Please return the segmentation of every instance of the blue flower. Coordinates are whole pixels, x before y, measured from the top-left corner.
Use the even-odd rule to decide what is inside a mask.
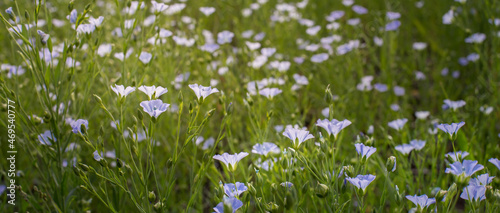
[[[139,54],[139,59],[143,64],[147,64],[151,61],[152,57],[152,54],[147,52],[141,52],[140,56]]]
[[[469,181],[469,185],[481,185],[486,186],[490,183],[491,183],[494,177],[490,177],[488,173],[486,173],[481,175],[480,175],[475,178],[474,178]]]
[[[252,153],[254,153],[266,156],[270,153],[280,153],[281,151],[279,147],[273,143],[268,142],[264,142],[261,144],[256,144],[253,146]]]
[[[399,119],[392,121],[388,123],[388,126],[399,131],[403,129],[404,126],[408,120],[409,119],[404,118],[403,119]]]
[[[131,87],[129,86],[126,88],[125,89],[123,85],[116,85],[115,83],[115,87],[111,86],[111,89],[120,97],[125,97],[131,93],[131,92],[135,91],[135,87]]]
[[[234,171],[236,170],[237,164],[240,160],[249,155],[247,154],[249,153],[243,152],[240,153],[231,155],[227,153],[223,153],[222,155],[216,155],[212,158],[220,161],[224,163],[229,170]]]
[[[398,29],[400,27],[401,23],[399,20],[396,20],[391,22],[387,24],[386,23],[385,30],[388,31],[394,31]]]
[[[217,34],[217,43],[222,44],[220,45],[227,43],[231,43],[232,41],[233,36],[234,38],[234,33],[233,33],[229,31],[223,31]]]
[[[450,168],[446,168],[445,173],[451,173],[458,176],[463,174],[466,178],[472,175],[476,172],[481,170],[485,167],[479,163],[478,165],[478,161],[466,160],[464,160],[463,163],[459,162],[460,161],[455,162],[452,164],[450,164]]]
[[[206,16],[208,16],[215,12],[217,10],[213,7],[200,7],[199,10]]]
[[[321,54],[316,54],[314,55],[310,58],[311,62],[316,63],[320,63],[328,59],[329,57],[330,56],[326,53],[319,53]]]
[[[235,184],[231,183],[224,184],[224,190],[225,194],[229,197],[236,197],[238,196],[244,192],[248,190],[248,188],[244,183],[236,182],[236,186],[235,188]]]
[[[101,154],[98,154],[100,153],[96,150],[93,154],[95,160],[97,161],[101,161],[103,158]]]
[[[13,11],[12,7],[10,7],[6,9],[5,12],[10,15],[13,15]]]
[[[309,131],[296,128],[296,127],[293,128],[289,127],[291,128],[286,128],[284,132],[283,131],[283,135],[290,139],[294,145],[294,147],[299,147],[301,143],[302,143],[307,140],[314,138],[315,137],[311,134],[309,134]]]
[[[469,155],[469,153],[465,151],[459,151],[455,152],[450,152],[446,154],[445,153],[445,157],[450,158],[455,162],[456,161],[462,161],[463,159],[464,158]],[[458,156],[458,160],[457,158]]]
[[[442,107],[443,109],[447,109],[450,108],[454,110],[452,111],[456,111],[457,109],[462,107],[466,105],[466,102],[462,100],[456,101],[452,101],[448,99],[447,99],[443,101],[445,102],[444,103]]]
[[[232,209],[232,213],[236,212],[237,210],[243,206],[243,202],[233,197],[227,198],[229,197],[224,197],[223,202],[221,202],[214,208],[213,208],[216,213],[223,213],[224,211],[224,204]]]
[[[463,121],[459,123],[445,124],[441,124],[437,125],[437,129],[438,128],[446,133],[448,133],[450,135],[450,139],[453,135],[453,134],[457,134],[458,130],[463,126],[465,125],[465,121],[464,123]]]
[[[376,90],[380,92],[386,92],[388,90],[388,86],[385,84],[378,83],[374,84],[375,91]]]
[[[152,98],[156,99],[160,97],[162,95],[168,92],[168,89],[164,88],[160,86],[157,87],[153,85],[154,86],[141,86],[140,85],[139,90],[143,92],[147,95],[148,95],[149,99],[153,99]]]
[[[163,103],[162,100],[158,100],[160,99],[156,100],[144,101],[140,103],[140,106],[142,106],[144,111],[150,115],[151,117],[158,118],[158,116],[162,113],[166,111],[170,104]]]
[[[71,24],[75,24],[78,17],[78,13],[76,9],[74,9],[69,13],[71,14],[66,17],[70,22]]]
[[[78,133],[83,134],[81,131],[81,126],[84,125],[85,125],[85,128],[88,129],[88,121],[83,119],[79,119],[77,120],[72,122],[71,125],[73,133],[78,134]]]
[[[334,22],[334,21],[339,19],[343,17],[345,13],[344,11],[338,10],[339,11],[334,11],[329,14],[326,18],[326,20],[330,22]]]
[[[369,11],[366,8],[358,5],[354,5],[352,8],[353,11],[358,14],[365,14]]]
[[[486,39],[486,35],[482,33],[476,33],[474,34],[473,34],[465,39],[465,42],[468,43],[481,43]]]
[[[410,153],[414,148],[415,150],[415,147],[409,144],[401,144],[403,145],[399,145],[395,147],[396,150],[400,152],[404,155],[406,155]]]
[[[387,13],[386,11],[386,16],[389,20],[393,20],[398,19],[401,17],[401,14],[397,12],[388,11]]]
[[[470,185],[466,187],[465,186],[462,193],[460,196],[462,199],[467,200],[471,202],[476,201],[481,201],[485,199],[486,199],[485,193],[486,191],[486,187],[481,185],[480,186],[474,185]]]
[[[157,14],[162,12],[168,8],[170,6],[163,3],[159,3],[155,1],[151,1],[152,7],[152,9],[153,13]]]
[[[39,135],[38,138],[39,142],[44,145],[52,145],[52,142],[58,141],[57,140],[53,134],[50,130],[46,130],[44,133]]]
[[[330,121],[327,119],[322,120],[318,119],[316,125],[326,130],[329,136],[333,134],[336,139],[340,131],[350,125],[352,122],[346,119],[342,121],[339,121],[335,119],[333,119]]]
[[[493,158],[489,159],[489,162],[493,164],[500,170],[500,160],[499,160],[496,158]]]
[[[290,188],[293,187],[293,183],[286,181],[288,182],[282,182],[280,185],[284,187]]]
[[[355,143],[356,150],[359,155],[361,155],[361,158],[365,158],[365,156],[367,160],[371,155],[375,153],[377,149],[373,147],[367,146],[361,143],[357,143],[356,145]]]
[[[204,44],[205,45],[199,47],[199,49],[210,53],[213,53],[218,50],[220,46],[217,44],[209,43],[208,43]]]
[[[283,92],[281,91],[283,90],[276,88],[263,88],[263,89],[259,91],[259,94],[263,96],[267,97],[267,98],[272,100],[273,97]]]
[[[364,192],[366,188],[376,177],[376,176],[369,174],[367,175],[356,175],[358,176],[354,178],[348,177],[345,179],[348,181],[359,189],[362,189]]]
[[[432,204],[433,204],[436,202],[435,198],[428,198],[428,196],[424,194],[424,195],[419,196],[415,195],[413,196],[407,195],[406,198],[411,201],[416,205],[421,208],[424,209]]]
[[[206,99],[209,95],[215,93],[219,92],[219,90],[215,88],[210,87],[205,87],[201,85],[195,84],[190,84],[189,86],[194,92],[198,99],[199,101],[200,99],[201,98]]]
[[[420,150],[424,148],[426,143],[426,141],[422,140],[415,140],[417,139],[413,140],[410,141],[410,145],[412,145],[413,146],[415,150]]]

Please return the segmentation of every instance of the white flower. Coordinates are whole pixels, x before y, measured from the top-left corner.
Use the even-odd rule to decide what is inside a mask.
[[[245,42],[248,48],[253,51],[254,50],[259,49],[261,46],[261,44],[257,42],[251,42],[247,41]]]
[[[123,85],[116,85],[115,83],[115,87],[111,86],[111,88],[115,93],[121,97],[125,97],[129,95],[131,92],[135,91],[136,88],[135,87],[131,87],[129,86],[126,88],[125,89]]]
[[[320,63],[328,59],[329,57],[330,56],[326,53],[321,53],[319,54],[313,55],[310,60],[314,63]]]
[[[95,25],[91,24],[81,24],[81,26],[80,24],[76,30],[77,31],[77,35],[87,34],[91,34],[96,29]]]
[[[416,50],[422,50],[426,48],[427,46],[427,44],[423,42],[416,42],[414,43],[413,44],[413,49]]]
[[[328,135],[334,135],[335,138],[337,138],[337,136],[340,132],[343,129],[350,125],[352,122],[346,119],[342,121],[339,121],[335,119],[333,119],[330,121],[327,119],[323,119],[325,120],[318,119],[316,125],[320,127],[321,127],[327,131]]]
[[[222,162],[226,165],[229,170],[234,171],[236,170],[237,164],[240,160],[249,155],[245,152],[240,152],[242,153],[239,153],[231,155],[227,153],[223,153],[222,155],[217,155],[213,156],[213,158]]]
[[[309,131],[297,128],[297,127],[292,128],[291,126],[290,128],[286,128],[284,132],[283,131],[283,135],[290,139],[294,145],[294,147],[296,147],[300,146],[300,144],[307,140],[314,138],[315,137],[311,134],[309,134]]]
[[[124,25],[125,29],[129,29],[133,27],[135,22],[135,19],[128,19],[130,20],[125,20]]]
[[[388,123],[388,126],[399,131],[403,129],[404,126],[408,120],[409,119],[404,118],[403,119],[399,119],[392,121]]]
[[[148,64],[152,58],[152,54],[147,52],[141,52],[140,57],[139,55],[139,60],[144,64]]]
[[[152,12],[156,14],[156,13],[160,13],[166,10],[169,6],[163,3],[159,3],[155,1],[151,1],[152,7]]]
[[[234,33],[233,33],[229,31],[223,31],[219,33],[218,32],[217,39],[217,43],[222,44],[220,45],[224,44],[233,42],[232,41],[233,36],[234,38]]]
[[[213,7],[200,7],[199,11],[200,10],[205,16],[208,16],[215,12],[216,9]]]
[[[97,54],[101,57],[103,57],[109,54],[112,50],[112,46],[113,45],[104,43],[100,45],[97,51]]]
[[[427,118],[430,114],[430,112],[428,111],[417,111],[416,113],[415,111],[415,115],[418,119],[423,120]]]
[[[92,17],[89,18],[90,25],[91,24],[93,25],[97,28],[101,26],[104,19],[104,17],[102,16],[100,16],[96,19]]]
[[[199,101],[201,98],[205,99],[211,94],[219,92],[219,90],[215,88],[210,87],[205,87],[201,85],[195,84],[190,84],[189,86],[194,92],[198,99]]]
[[[454,18],[454,12],[453,10],[449,10],[448,12],[443,15],[442,19],[442,23],[447,25],[451,24]]]
[[[58,141],[57,140],[53,134],[50,130],[48,130],[44,132],[45,133],[39,135],[38,138],[39,142],[44,145],[52,145],[52,142]]]
[[[283,92],[281,91],[283,90],[276,88],[265,88],[259,91],[260,95],[262,95],[268,98],[268,99],[272,99],[275,96]]]
[[[149,99],[155,98],[156,99],[160,97],[162,95],[168,92],[168,89],[164,88],[160,86],[157,87],[153,85],[154,86],[141,86],[140,85],[139,90],[143,92],[147,95],[148,95]]]

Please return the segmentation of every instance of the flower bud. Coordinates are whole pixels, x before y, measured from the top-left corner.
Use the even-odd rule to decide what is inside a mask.
[[[454,183],[447,189],[449,190],[447,190],[449,195],[453,195],[451,196],[447,196],[447,200],[449,198],[451,199],[454,194],[457,193],[457,185],[458,184]]]
[[[255,188],[252,183],[247,183],[248,190],[251,195],[256,196],[257,194],[257,192]]]
[[[154,192],[155,191],[150,191],[148,195],[148,199],[151,203],[152,202],[156,200],[156,196]]]
[[[180,91],[177,98],[179,103],[183,102],[183,96],[182,91]]]
[[[276,204],[272,202],[268,202],[270,203],[266,204],[266,208],[268,211],[273,212],[277,211],[279,208],[280,207]]]
[[[163,204],[160,202],[156,202],[158,203],[154,204],[154,206],[153,206],[156,211],[158,211],[162,208]]]
[[[80,168],[84,171],[86,172],[90,170],[88,165],[81,163],[79,163]]]
[[[36,116],[32,116],[31,119],[35,125],[38,125],[42,123],[42,119],[40,117]]]
[[[327,186],[324,184],[318,184],[315,189],[315,192],[318,197],[322,198],[326,197],[327,193],[328,195],[329,190],[328,186]]]
[[[73,10],[74,6],[74,0],[71,0],[68,5],[68,11],[71,12]]]
[[[27,10],[25,10],[25,17],[28,23],[30,20],[30,16]]]
[[[75,175],[80,176],[81,172],[81,171],[78,167],[74,166],[73,165],[73,170],[75,174]]]
[[[50,122],[52,118],[51,114],[47,111],[45,111],[43,118],[44,123],[48,123]]]
[[[498,189],[494,189],[496,190],[492,190],[492,196],[486,198],[488,199],[488,198],[494,201],[491,203],[495,202],[495,203],[499,201],[500,199],[500,190]]]
[[[123,166],[123,161],[121,159],[117,158],[116,160],[116,164],[118,168],[122,168]]]
[[[141,111],[138,107],[137,112],[137,117],[139,121],[143,121],[143,116],[142,109]]]
[[[354,171],[354,167],[352,165],[348,165],[343,167],[344,173],[345,174],[350,177],[354,177],[355,176]]]
[[[170,169],[173,164],[173,162],[171,158],[170,157],[167,161],[166,166],[167,169]]]
[[[444,197],[448,192],[447,190],[441,190],[443,189],[439,190],[435,196],[436,202],[441,202]]]
[[[273,194],[277,193],[278,187],[279,186],[275,183],[272,183],[271,186],[271,190],[272,194]]]
[[[390,156],[387,160],[386,165],[386,169],[390,171],[390,172],[394,172],[396,169],[396,157],[392,156]]]

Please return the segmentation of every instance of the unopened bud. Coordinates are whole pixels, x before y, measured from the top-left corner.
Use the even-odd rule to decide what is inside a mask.
[[[148,199],[151,203],[152,202],[156,200],[156,196],[154,192],[155,191],[150,191],[148,195]]]
[[[323,184],[318,184],[315,189],[315,192],[318,197],[323,198],[327,196],[325,195],[327,195],[329,191],[329,187],[327,185]]]
[[[392,156],[391,156],[387,159],[386,166],[387,170],[391,172],[394,172],[396,170],[396,166],[397,162],[396,161],[396,157]]]

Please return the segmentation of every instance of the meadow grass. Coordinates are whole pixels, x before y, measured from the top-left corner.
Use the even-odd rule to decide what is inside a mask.
[[[500,59],[500,2],[493,0],[400,1],[394,0],[306,0],[300,1],[270,0],[210,0],[122,1],[115,0],[73,1],[1,0],[0,58],[1,68],[0,82],[2,106],[0,133],[2,141],[0,184],[0,211],[9,212],[352,212],[498,212],[500,200],[500,174]],[[9,171],[9,144],[14,144],[17,151],[14,176]],[[15,206],[9,203],[10,180],[15,180]],[[15,120],[8,116],[15,111]]]

